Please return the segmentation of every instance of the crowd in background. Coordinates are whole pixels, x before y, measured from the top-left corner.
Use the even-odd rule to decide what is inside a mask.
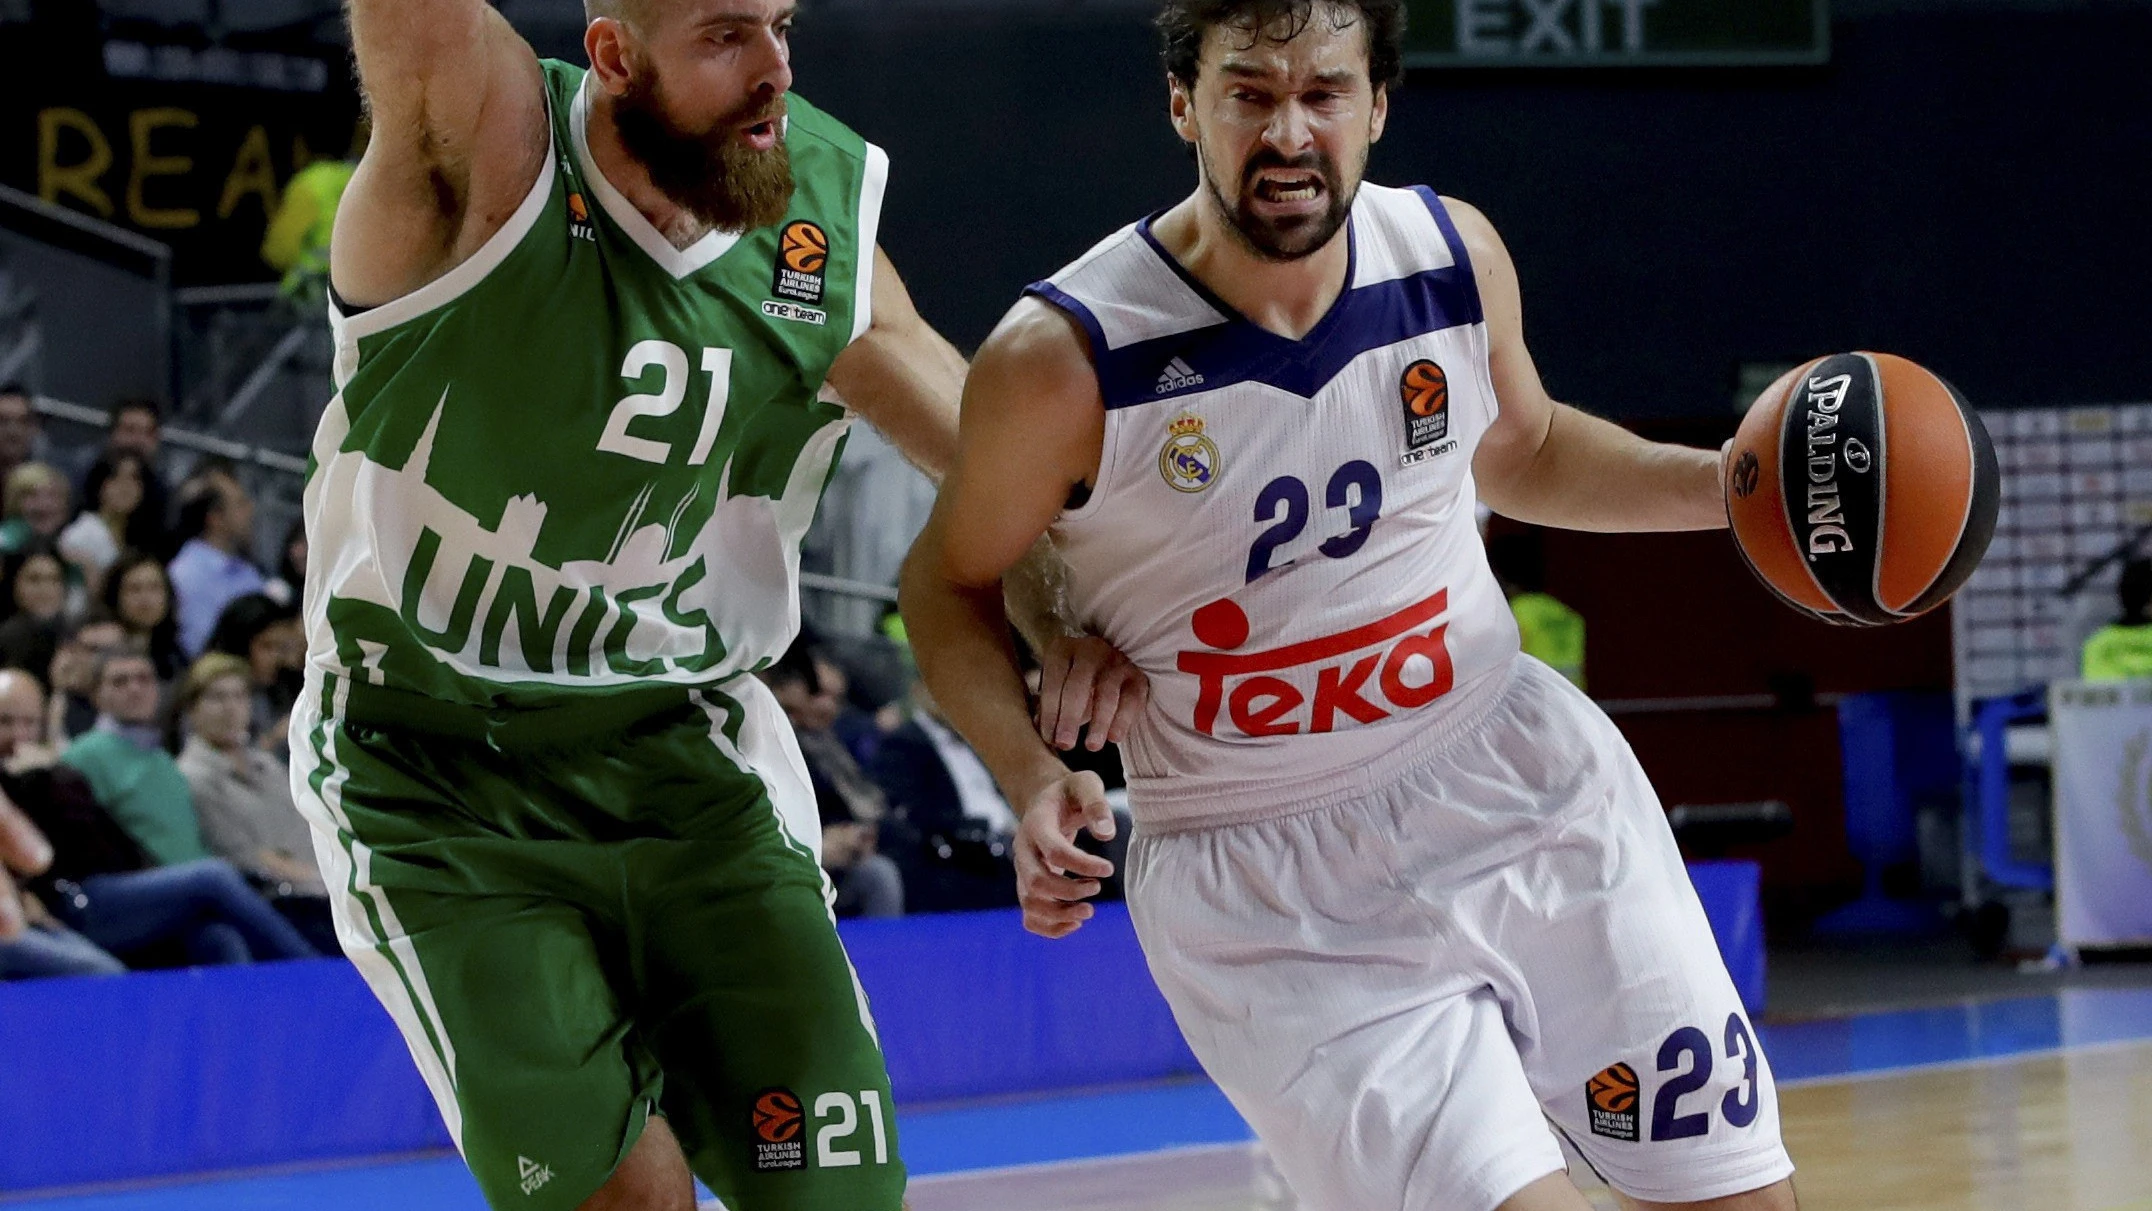
[[[300,685],[303,647],[296,602],[306,557],[303,532],[288,535],[272,575],[254,563],[254,503],[235,467],[205,457],[171,483],[155,403],[126,400],[114,408],[104,442],[71,461],[50,449],[27,393],[0,385],[0,977],[108,973],[134,967],[306,957],[336,948],[326,895],[306,825],[292,804],[285,766],[289,715]]]

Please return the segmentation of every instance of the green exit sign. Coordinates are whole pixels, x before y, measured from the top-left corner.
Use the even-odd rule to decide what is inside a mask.
[[[1827,61],[1829,44],[1828,0],[1409,0],[1407,59],[1409,66],[1640,66],[1814,64]]]

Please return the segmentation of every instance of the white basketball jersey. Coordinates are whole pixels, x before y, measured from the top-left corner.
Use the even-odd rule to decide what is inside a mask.
[[[1348,288],[1304,339],[1287,340],[1246,320],[1185,271],[1141,221],[1115,234],[1031,292],[1072,314],[1087,331],[1106,412],[1102,457],[1091,494],[1055,523],[1076,616],[1129,656],[1150,677],[1151,702],[1122,749],[1137,818],[1155,823],[1262,816],[1358,790],[1470,716],[1502,680],[1519,646],[1516,624],[1488,567],[1476,526],[1471,457],[1496,411],[1481,304],[1462,239],[1433,191],[1362,186],[1350,212]]]

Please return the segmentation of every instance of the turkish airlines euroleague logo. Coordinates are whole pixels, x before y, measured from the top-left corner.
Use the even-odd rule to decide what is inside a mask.
[[[1633,1142],[1639,1139],[1638,1113],[1639,1083],[1635,1070],[1627,1063],[1615,1063],[1590,1078],[1585,1088],[1592,1134]]]
[[[815,305],[822,300],[830,242],[824,230],[809,220],[796,220],[783,229],[772,289],[773,295]]]
[[[761,1092],[754,1101],[751,1123],[756,1137],[754,1166],[757,1171],[801,1169],[805,1166],[803,1142],[799,1138],[804,1127],[801,1101],[788,1089],[774,1088]]]
[[[1368,725],[1429,704],[1454,687],[1454,667],[1446,646],[1447,623],[1435,621],[1447,612],[1447,590],[1363,626],[1265,650],[1240,653],[1250,634],[1249,618],[1239,605],[1227,598],[1199,608],[1190,619],[1194,637],[1212,651],[1177,653],[1177,668],[1200,679],[1192,726],[1204,736],[1215,735],[1221,709],[1234,729],[1251,738],[1334,731],[1344,719]]]
[[[1446,374],[1438,364],[1422,358],[1405,367],[1400,380],[1400,394],[1404,415],[1406,443],[1403,461],[1407,465],[1433,457],[1453,447],[1436,446],[1447,438],[1449,422],[1449,394]]]

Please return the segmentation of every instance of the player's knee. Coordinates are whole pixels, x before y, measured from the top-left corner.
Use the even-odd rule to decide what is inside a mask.
[[[578,1211],[696,1211],[693,1179],[679,1143],[662,1117],[650,1117],[641,1137],[598,1192],[580,1204]]]

